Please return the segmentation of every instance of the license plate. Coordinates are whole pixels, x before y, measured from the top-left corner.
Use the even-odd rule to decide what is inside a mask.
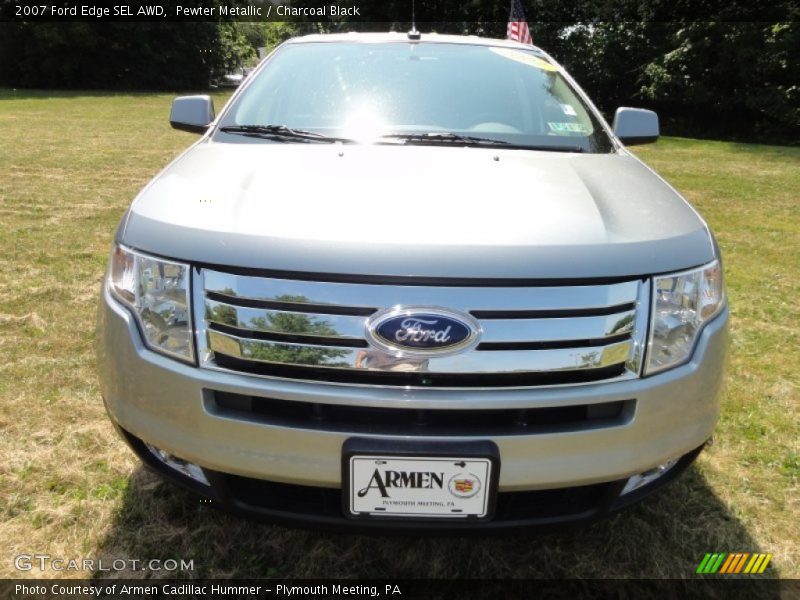
[[[350,455],[349,460],[349,486],[347,490],[349,509],[352,516],[433,518],[481,518],[488,516],[493,492],[493,464],[491,458],[461,457],[457,456],[443,457],[367,455]]]

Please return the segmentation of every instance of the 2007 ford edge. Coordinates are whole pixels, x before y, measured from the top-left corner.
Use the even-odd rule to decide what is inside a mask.
[[[729,321],[718,247],[705,222],[679,194],[624,147],[658,138],[658,118],[648,110],[619,108],[611,128],[573,80],[550,56],[531,45],[472,37],[395,34],[311,36],[289,40],[267,57],[216,116],[209,96],[188,96],[173,102],[171,125],[203,136],[143,189],[124,216],[116,235],[99,311],[98,353],[102,392],[110,417],[138,456],[152,468],[231,511],[291,523],[359,529],[496,530],[587,521],[627,506],[677,476],[709,441],[717,418]]]

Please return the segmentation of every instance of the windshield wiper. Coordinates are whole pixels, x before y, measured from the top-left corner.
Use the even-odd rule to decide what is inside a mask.
[[[466,136],[449,132],[428,132],[426,133],[409,133],[389,134],[381,136],[379,140],[398,140],[410,144],[420,143],[466,145],[493,145],[507,146],[511,144],[501,140],[480,137]]]
[[[579,153],[584,150],[579,146],[526,145],[488,138],[468,136],[447,132],[431,132],[425,133],[391,134],[381,136],[380,140],[398,140],[410,144],[444,144],[474,146],[499,146],[509,149],[517,149],[562,152],[574,152]]]
[[[340,142],[344,143],[353,141],[349,139],[330,136],[306,130],[290,128],[284,125],[238,125],[234,126],[222,126],[219,131],[226,133],[284,141],[298,140],[300,141],[329,143]]]
[[[582,152],[582,148],[577,146],[522,145],[495,139],[462,135],[450,132],[429,132],[425,133],[403,133],[382,135],[376,142],[398,141],[405,144],[440,145],[484,146],[500,146],[504,148],[564,152]],[[294,141],[329,143],[356,143],[353,139],[326,135],[308,130],[291,128],[284,125],[234,125],[221,127],[220,131],[226,133],[274,140],[283,142]]]

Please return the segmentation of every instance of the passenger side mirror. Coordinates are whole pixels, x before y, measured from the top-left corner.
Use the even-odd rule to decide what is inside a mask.
[[[173,100],[170,117],[170,125],[176,129],[201,134],[206,132],[209,126],[215,117],[213,102],[208,95],[181,96]]]
[[[613,130],[616,136],[626,145],[631,145],[651,143],[657,141],[659,134],[659,120],[657,114],[650,110],[625,107],[620,107],[616,111],[613,123]]]

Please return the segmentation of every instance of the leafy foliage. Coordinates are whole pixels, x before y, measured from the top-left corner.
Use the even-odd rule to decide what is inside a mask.
[[[699,137],[763,139],[796,143],[800,136],[800,21],[785,0],[753,13],[753,7],[736,0],[705,3],[705,12],[694,19],[676,16],[671,2],[665,0],[608,2],[577,0],[568,6],[536,0],[523,0],[535,43],[549,52],[569,70],[610,120],[617,105],[652,107],[660,113],[664,132]],[[180,89],[204,88],[220,74],[255,62],[257,48],[270,50],[292,35],[359,30],[406,30],[410,28],[410,3],[406,0],[387,0],[362,6],[371,21],[313,21],[249,23],[240,22],[128,23],[0,23],[0,85],[49,88]],[[428,0],[416,3],[417,22],[421,31],[504,37],[509,6],[489,0]],[[318,5],[318,0],[293,0],[293,6]],[[351,0],[340,0],[341,5],[353,4]]]
[[[666,38],[670,47],[648,63],[643,72],[639,96],[652,102],[668,115],[684,116],[684,129],[699,128],[710,133],[721,133],[725,131],[749,131],[757,137],[771,136],[786,137],[800,129],[800,80],[798,76],[798,55],[800,51],[800,23],[728,23],[692,23],[673,32]]]
[[[125,23],[107,22],[11,23],[0,23],[0,83],[16,87],[70,89],[153,89],[166,90],[207,88],[212,79],[243,64],[247,59],[255,57],[255,51],[235,23],[187,22],[178,26],[169,23],[147,22]]]

